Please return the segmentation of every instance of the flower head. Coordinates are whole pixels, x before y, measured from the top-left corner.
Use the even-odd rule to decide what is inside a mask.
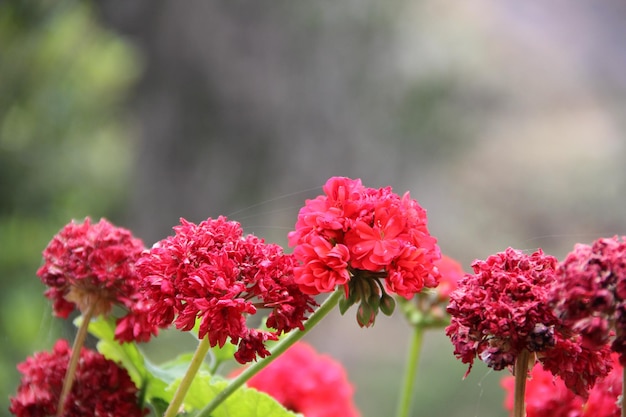
[[[198,335],[201,339],[208,336],[211,346],[223,346],[227,340],[240,347],[235,356],[238,361],[244,363],[269,354],[263,342],[276,339],[282,333],[297,328],[303,328],[303,322],[315,303],[312,297],[301,292],[293,277],[294,260],[292,256],[284,254],[280,246],[266,243],[261,239],[252,235],[244,236],[239,223],[221,217],[204,221],[197,225],[182,219],[179,226],[174,227],[175,234],[157,243],[138,260],[137,267],[150,308],[147,322],[160,327],[167,327],[173,323],[179,329],[187,331],[194,329],[199,318]],[[257,331],[246,327],[246,316],[255,314],[259,307],[271,309],[266,323],[273,331]]]
[[[626,243],[623,238],[614,237],[597,239],[592,245],[577,244],[574,249],[559,266],[557,283],[552,293],[551,301],[558,315],[567,323],[581,333],[585,344],[591,348],[600,348],[610,342],[612,350],[620,354],[620,363],[626,366]]]
[[[375,189],[364,187],[360,181],[342,177],[331,177],[323,187],[324,194],[306,202],[305,206],[300,210],[294,231],[289,233],[289,242],[299,263],[295,270],[295,279],[305,293],[314,295],[332,291],[338,286],[344,286],[347,299],[344,309],[358,301],[362,301],[356,318],[361,325],[371,325],[381,303],[387,302],[385,291],[393,292],[408,299],[426,287],[435,287],[439,281],[434,262],[441,257],[436,241],[428,232],[426,212],[408,193],[401,197],[391,191],[390,187]]]
[[[138,390],[125,369],[96,352],[82,348],[80,361],[76,374],[75,382],[69,396],[63,417],[103,416],[117,416],[140,417],[148,413],[147,409],[142,410],[138,404]],[[16,366],[22,375],[22,379],[17,391],[17,395],[11,398],[9,411],[19,417],[45,417],[55,415],[63,381],[71,354],[71,350],[67,341],[59,339],[51,352],[39,352]]]
[[[450,294],[451,301],[447,309],[452,317],[446,332],[455,347],[455,355],[469,365],[468,374],[476,356],[493,369],[498,370],[513,366],[519,354],[524,350],[534,352],[547,369],[563,378],[568,388],[581,395],[586,395],[586,390],[594,384],[596,378],[606,375],[611,369],[608,349],[590,350],[585,347],[580,336],[562,323],[554,314],[548,303],[550,289],[554,282],[557,260],[539,250],[530,255],[509,247],[505,252],[490,256],[484,261],[475,261],[472,265],[475,274],[468,274],[460,281],[458,289]]]
[[[297,413],[301,413],[306,417],[356,417],[360,415],[353,402],[353,389],[341,364],[328,356],[319,354],[309,345],[303,342],[298,342],[291,347],[283,354],[247,382],[248,386],[268,394],[288,409]]]
[[[530,377],[526,384],[525,399],[527,417],[619,417],[622,412],[617,402],[622,391],[622,383],[621,379],[622,369],[617,359],[617,355],[612,355],[612,359],[615,366],[609,375],[598,380],[594,387],[590,390],[588,400],[575,394],[567,388],[562,379],[555,377],[540,364],[536,364],[530,373]],[[513,410],[515,378],[510,375],[502,379],[502,385],[506,392],[505,407],[509,411]]]
[[[115,333],[120,341],[145,341],[158,330],[154,327],[146,325],[143,305],[139,304],[141,297],[138,287],[138,279],[135,269],[135,263],[144,249],[142,241],[134,237],[129,230],[115,226],[103,219],[93,225],[89,217],[81,224],[71,222],[65,226],[53,238],[43,252],[44,264],[36,273],[48,288],[44,294],[53,301],[53,310],[56,315],[66,319],[75,308],[84,313],[91,307],[94,315],[109,314],[114,304],[123,307],[127,314],[118,320],[119,326]]]

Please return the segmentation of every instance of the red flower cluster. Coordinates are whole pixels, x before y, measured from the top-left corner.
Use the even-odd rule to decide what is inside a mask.
[[[91,307],[94,315],[109,314],[113,305],[123,306],[128,313],[118,321],[116,336],[123,341],[146,341],[158,330],[145,322],[144,305],[138,302],[141,298],[138,288],[138,278],[135,271],[135,263],[144,249],[142,241],[136,238],[126,229],[114,226],[104,219],[93,225],[87,217],[81,225],[73,221],[65,226],[50,242],[43,253],[44,263],[37,273],[43,283],[49,287],[44,294],[53,301],[54,314],[65,319],[77,307],[83,314]]]
[[[610,374],[604,378],[598,380],[594,387],[590,391],[587,400],[569,390],[560,378],[556,378],[539,364],[532,369],[526,385],[525,400],[527,417],[620,417],[621,409],[617,404],[622,391],[622,368],[619,364],[617,355],[612,355],[614,367]],[[506,392],[505,407],[509,412],[513,410],[515,379],[512,375],[502,379],[502,385]]]
[[[228,339],[239,348],[234,356],[241,364],[269,355],[263,342],[276,339],[280,334],[295,328],[303,328],[303,322],[315,303],[313,298],[301,292],[293,277],[294,258],[284,254],[280,246],[266,243],[261,239],[251,235],[244,236],[239,223],[220,217],[201,222],[198,226],[181,218],[181,225],[174,227],[175,234],[159,242],[149,251],[145,252],[136,264],[150,308],[148,319],[151,324],[166,328],[173,322],[178,329],[187,331],[193,329],[199,317],[199,338],[208,336],[211,346],[223,346]],[[274,332],[251,330],[246,325],[246,315],[257,313],[257,307],[271,308],[266,324]]]
[[[469,363],[468,374],[476,356],[492,368],[498,370],[513,366],[518,355],[524,350],[536,353],[537,358],[555,375],[559,375],[574,392],[584,396],[597,378],[605,376],[611,369],[608,349],[589,350],[583,345],[581,337],[564,325],[554,314],[548,302],[551,287],[554,283],[557,260],[539,250],[529,255],[509,247],[505,252],[490,256],[486,261],[475,261],[472,265],[474,273],[466,275],[452,294],[448,310],[452,317],[446,332],[455,347],[454,354],[465,363]]]
[[[306,417],[356,417],[360,415],[353,402],[353,389],[341,364],[328,356],[319,354],[309,345],[303,342],[298,342],[291,347],[283,354],[247,382],[248,386],[268,394],[288,409],[297,413],[301,413]]]
[[[82,348],[79,365],[77,369],[75,382],[69,396],[63,417],[82,417],[86,416],[107,417],[116,417],[120,416],[139,417],[148,413],[148,409],[141,409],[138,404],[138,390],[128,375],[127,371],[98,353]],[[10,412],[19,417],[45,417],[55,415],[63,381],[71,353],[70,345],[64,340],[58,340],[51,353],[41,351],[16,366],[23,376],[17,392],[17,396],[10,399]]]
[[[385,304],[389,300],[380,298],[380,293],[388,290],[408,299],[426,287],[435,287],[439,281],[433,262],[441,257],[435,238],[428,233],[426,211],[407,193],[401,197],[393,193],[390,187],[375,189],[364,187],[360,181],[342,177],[331,177],[323,187],[324,194],[312,200],[307,200],[305,206],[300,210],[294,232],[289,232],[289,244],[294,247],[294,255],[301,264],[295,268],[295,279],[305,293],[314,295],[332,291],[339,285],[344,286],[350,304],[363,299],[358,316],[361,325],[372,324],[378,309],[378,304]],[[380,283],[379,279],[384,279],[384,288]]]
[[[617,237],[597,239],[592,245],[578,244],[559,266],[559,278],[552,295],[552,302],[558,315],[578,332],[582,334],[585,344],[591,348],[601,348],[612,340],[611,349],[620,354],[620,363],[626,366],[626,242]]]

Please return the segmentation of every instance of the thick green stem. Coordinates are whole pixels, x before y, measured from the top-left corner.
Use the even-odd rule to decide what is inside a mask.
[[[271,355],[251,365],[229,383],[229,385],[222,391],[203,409],[199,413],[196,417],[210,417],[211,413],[223,402],[253,376],[263,369],[305,335],[331,311],[337,304],[344,293],[343,288],[337,288],[322,304],[304,323],[304,330],[297,329],[291,332],[288,336],[281,340],[269,350]]]
[[[525,389],[528,376],[528,370],[531,354],[528,350],[524,349],[518,356],[515,363],[515,381],[513,417],[526,417],[525,408]]]
[[[79,360],[81,351],[88,332],[88,328],[97,303],[93,301],[89,306],[83,315],[83,319],[75,338],[72,348],[72,352],[68,366],[65,375],[62,389],[57,408],[57,415],[58,417],[62,416],[65,410],[65,404],[70,393],[75,378],[76,370]]]
[[[396,412],[396,417],[408,417],[411,409],[414,385],[420,357],[424,328],[418,324],[413,327],[413,332],[411,344],[408,353],[403,385],[401,394]]]
[[[203,362],[210,347],[210,343],[208,337],[201,339],[191,361],[188,369],[176,391],[172,400],[163,416],[164,417],[173,417],[177,415],[180,407],[200,367]]]

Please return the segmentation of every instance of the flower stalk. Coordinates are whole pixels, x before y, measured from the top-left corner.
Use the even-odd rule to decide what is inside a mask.
[[[89,304],[87,309],[84,314],[82,322],[78,329],[72,348],[72,352],[66,373],[64,378],[63,385],[57,408],[57,417],[61,417],[65,410],[65,404],[70,393],[75,378],[77,366],[80,358],[80,354],[88,332],[89,324],[94,314],[95,309],[98,303],[97,301]]]
[[[333,292],[320,306],[304,323],[304,330],[296,329],[270,349],[271,355],[253,364],[247,368],[240,374],[222,391],[204,408],[197,414],[197,417],[210,417],[211,413],[232,394],[243,385],[252,377],[263,369],[305,335],[327,315],[338,303],[340,299],[344,294],[343,288],[341,287]]]
[[[183,403],[185,396],[191,385],[210,347],[210,342],[207,336],[206,338],[201,339],[191,361],[188,369],[180,383],[163,417],[172,417],[176,416],[182,403]]]
[[[523,349],[518,356],[515,363],[515,384],[513,417],[526,417],[525,408],[525,391],[528,374],[528,370],[531,357],[531,353],[527,349]]]
[[[413,391],[421,350],[423,339],[424,327],[420,325],[414,325],[411,344],[408,352],[404,380],[396,414],[396,417],[409,417],[412,403]]]

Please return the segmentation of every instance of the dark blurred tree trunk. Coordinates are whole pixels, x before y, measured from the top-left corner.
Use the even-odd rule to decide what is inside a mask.
[[[385,74],[386,57],[389,52],[384,28],[389,20],[384,7],[342,3],[256,2],[224,1],[188,1],[184,3],[144,1],[129,2],[117,1],[98,3],[104,21],[133,40],[145,59],[145,73],[137,89],[134,103],[140,134],[130,222],[140,235],[150,242],[167,234],[180,216],[196,221],[232,211],[279,194],[320,185],[331,175],[363,175],[364,171],[383,178],[395,175],[397,154],[375,139],[382,137],[387,96],[376,89]]]

